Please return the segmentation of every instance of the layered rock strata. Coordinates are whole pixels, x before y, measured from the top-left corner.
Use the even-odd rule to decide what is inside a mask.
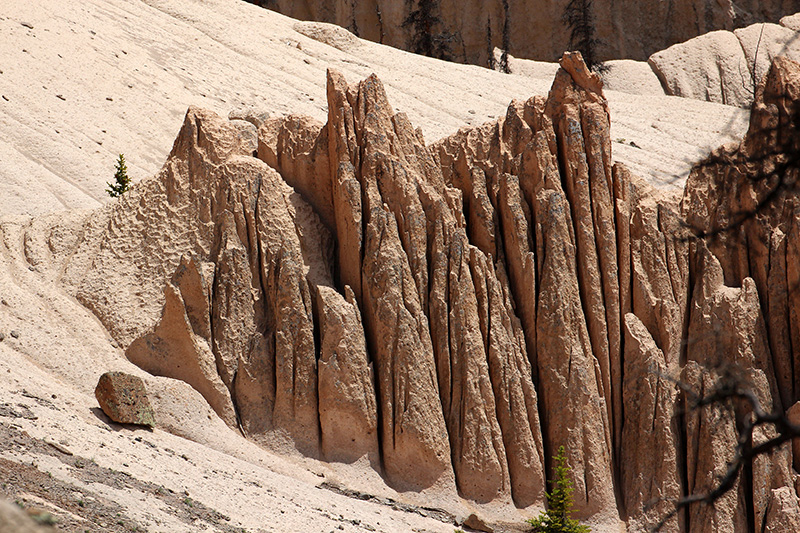
[[[297,115],[267,119],[259,127],[257,156],[231,123],[203,110],[191,108],[163,171],[88,219],[63,268],[62,283],[99,317],[132,360],[150,372],[185,380],[199,391],[224,421],[264,445],[333,461],[354,462],[366,457],[394,486],[404,490],[445,489],[477,502],[504,501],[523,507],[542,505],[555,449],[566,447],[578,517],[626,521],[630,531],[645,531],[667,515],[675,498],[708,490],[731,457],[738,423],[750,415],[749,407],[691,409],[693,397],[678,387],[677,378],[697,393],[712,391],[734,365],[765,407],[781,410],[800,399],[794,362],[796,330],[794,232],[800,227],[792,195],[782,195],[729,231],[718,232],[770,194],[776,179],[751,180],[759,169],[780,170],[798,137],[793,133],[800,65],[776,60],[742,146],[722,149],[694,170],[683,197],[660,196],[612,159],[608,109],[599,77],[587,70],[578,54],[565,54],[548,97],[512,103],[501,120],[461,131],[428,147],[403,113],[394,113],[376,76],[351,86],[334,70],[327,75],[328,121],[323,125]],[[713,508],[695,507],[666,521],[666,531],[731,531],[751,525],[770,532],[800,512],[794,492],[791,449],[784,447],[742,471],[734,489]],[[794,170],[780,179],[794,184]]]

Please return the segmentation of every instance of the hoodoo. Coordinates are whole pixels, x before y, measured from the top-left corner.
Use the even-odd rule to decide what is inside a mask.
[[[257,155],[236,126],[211,112],[191,107],[162,172],[86,218],[79,238],[62,254],[62,285],[98,317],[133,362],[149,372],[185,381],[200,393],[223,421],[262,446],[330,461],[354,462],[364,456],[397,490],[444,490],[472,502],[543,506],[552,455],[563,445],[570,465],[577,517],[609,523],[624,519],[631,531],[646,531],[667,516],[675,498],[709,491],[732,457],[737,420],[711,408],[692,410],[676,379],[700,393],[711,391],[732,367],[767,409],[781,412],[798,401],[796,284],[798,211],[793,194],[796,124],[800,64],[777,59],[758,95],[749,133],[738,148],[721,148],[694,169],[683,194],[658,192],[612,159],[609,110],[599,77],[587,69],[578,53],[566,53],[548,96],[512,102],[503,118],[427,144],[405,115],[394,111],[376,75],[350,86],[336,70],[327,72],[328,121],[324,125],[300,116],[269,118],[259,126]],[[666,531],[734,531],[754,522],[773,532],[800,514],[794,493],[791,448],[786,444],[739,473],[735,487],[712,507],[695,507],[666,521]],[[737,419],[748,416],[747,405],[735,406]]]

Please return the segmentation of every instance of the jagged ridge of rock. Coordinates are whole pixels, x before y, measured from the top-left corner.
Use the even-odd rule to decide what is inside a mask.
[[[703,232],[727,223],[740,208],[755,206],[770,184],[746,181],[754,161],[779,161],[787,148],[775,139],[791,138],[799,65],[781,59],[774,63],[740,152],[720,150],[730,165],[704,163],[692,173],[683,199],[658,194],[619,164],[612,164],[608,108],[598,75],[589,72],[577,54],[565,54],[548,97],[512,103],[503,119],[459,132],[428,147],[403,113],[394,113],[376,76],[351,86],[334,70],[327,75],[328,123],[292,116],[268,119],[259,128],[257,156],[237,126],[209,112],[191,107],[162,172],[86,219],[79,241],[60,249],[61,282],[102,321],[133,361],[152,373],[185,380],[199,391],[223,420],[266,447],[295,450],[325,460],[350,462],[366,456],[391,484],[404,490],[443,489],[477,502],[504,501],[523,507],[543,504],[551,457],[560,444],[566,447],[578,517],[625,521],[631,531],[647,531],[668,511],[670,499],[706,490],[728,461],[734,422],[711,409],[682,414],[687,400],[672,379],[678,376],[701,391],[712,386],[720,364],[740,365],[764,405],[782,409],[797,401],[791,343],[796,329],[792,233],[799,220],[789,198],[708,245],[688,240],[679,213]],[[800,512],[792,491],[792,455],[786,446],[743,473],[735,491],[717,505],[672,518],[665,530],[732,530],[749,521],[774,529]],[[24,243],[31,256],[46,245],[32,237]]]
[[[565,21],[564,12],[570,0],[547,2],[539,0],[502,0],[482,1],[424,0],[400,2],[393,0],[372,0],[298,3],[287,0],[250,0],[255,3],[298,19],[330,22],[346,28],[361,37],[398,48],[452,58],[459,61],[486,66],[495,46],[506,49],[518,57],[546,61],[556,61],[569,46],[570,31]],[[586,2],[593,28],[598,60],[629,58],[643,61],[656,51],[714,30],[731,30],[761,21],[777,22],[782,16],[794,13],[795,4],[787,0],[756,0],[719,2],[712,0],[671,0],[658,2]]]

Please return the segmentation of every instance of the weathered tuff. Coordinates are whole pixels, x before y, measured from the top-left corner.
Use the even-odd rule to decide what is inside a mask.
[[[392,111],[380,81],[374,75],[352,87],[335,71],[328,74],[328,122],[324,125],[296,116],[268,119],[259,127],[258,160],[233,125],[209,112],[190,109],[166,166],[156,178],[143,183],[89,221],[63,277],[142,368],[190,382],[226,421],[262,444],[348,463],[366,455],[395,487],[416,490],[437,486],[478,502],[502,500],[524,507],[543,503],[551,456],[560,444],[567,449],[578,516],[627,521],[630,530],[643,531],[657,523],[670,506],[651,501],[706,489],[728,459],[735,421],[705,410],[679,416],[688,401],[671,379],[678,376],[701,392],[714,386],[719,365],[739,364],[765,406],[780,409],[797,401],[792,347],[800,325],[790,284],[795,280],[797,211],[790,197],[708,244],[690,239],[680,215],[702,233],[728,223],[739,208],[754,206],[767,185],[747,181],[747,159],[766,154],[780,161],[778,139],[790,138],[800,65],[776,60],[740,150],[724,149],[693,171],[683,198],[660,196],[612,159],[608,110],[600,81],[575,54],[565,54],[549,96],[511,104],[501,120],[459,132],[428,147],[403,114]],[[797,515],[797,503],[784,492],[792,484],[789,447],[755,462],[716,510],[700,509],[668,521],[666,531],[731,529],[751,518],[772,527]],[[708,432],[708,423],[718,421],[724,432]]]

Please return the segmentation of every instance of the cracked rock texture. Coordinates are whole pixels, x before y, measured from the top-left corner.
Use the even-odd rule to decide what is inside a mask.
[[[273,117],[260,122],[256,159],[250,134],[210,112],[191,107],[162,172],[85,219],[78,236],[62,255],[62,284],[99,318],[134,363],[154,374],[181,379],[194,387],[225,422],[259,444],[283,452],[349,463],[365,458],[400,490],[444,490],[474,502],[542,506],[554,453],[563,444],[571,470],[577,518],[626,523],[629,531],[648,531],[670,510],[669,499],[706,490],[731,458],[737,424],[752,414],[748,407],[688,409],[690,397],[675,384],[678,377],[698,392],[710,392],[733,368],[766,408],[784,410],[800,400],[798,295],[798,210],[794,196],[782,195],[729,232],[717,232],[769,196],[776,179],[754,180],[758,170],[780,169],[789,145],[799,141],[792,120],[800,99],[800,65],[778,58],[758,94],[750,131],[739,147],[722,147],[694,169],[683,194],[658,193],[612,158],[608,107],[599,76],[588,71],[578,54],[565,54],[548,97],[512,102],[503,118],[429,144],[403,113],[395,113],[377,76],[351,85],[336,70],[327,73],[328,123],[297,116]],[[776,531],[800,517],[789,443],[741,472],[732,490],[714,507],[695,507],[666,521],[665,531],[737,531],[757,523],[761,531]]]

